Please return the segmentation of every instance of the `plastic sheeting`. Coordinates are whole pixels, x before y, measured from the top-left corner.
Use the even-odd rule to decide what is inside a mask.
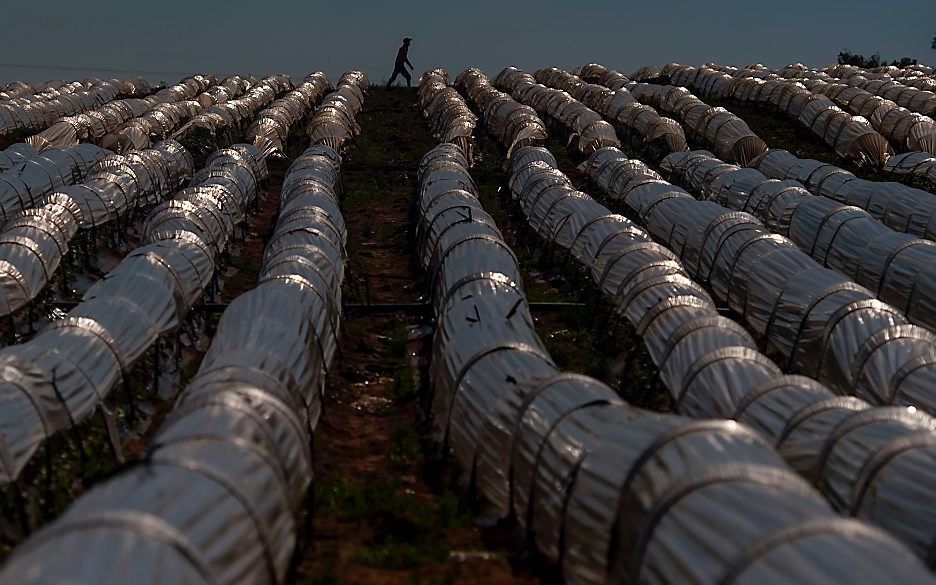
[[[898,176],[907,175],[921,178],[932,183],[936,183],[936,157],[923,152],[913,152],[909,153],[899,154],[888,159],[885,165],[884,170]]]
[[[818,79],[831,82],[842,80],[852,86],[892,101],[913,112],[928,116],[936,115],[936,81],[931,77],[932,71],[926,76],[919,76],[919,72],[912,69],[882,68],[867,70],[852,66],[842,65],[831,66],[820,70],[813,70],[801,65],[791,65],[776,73],[786,78],[803,79]]]
[[[69,249],[69,244],[79,229],[96,227],[122,217],[131,209],[162,200],[192,175],[194,162],[182,146],[173,141],[166,141],[133,156],[111,155],[100,160],[91,169],[83,183],[59,189],[36,208],[27,210],[4,226],[0,239],[0,317],[13,314],[34,299],[49,283]]]
[[[616,72],[610,71],[598,64],[589,64],[579,68],[584,77],[611,88],[630,89],[629,95],[638,102],[673,114],[683,121],[692,134],[713,144],[723,159],[744,164],[766,150],[766,145],[741,119],[722,108],[712,108],[688,92],[679,90],[670,86],[662,86],[631,82]],[[684,145],[671,151],[687,150]],[[656,71],[651,77],[657,77],[660,71]]]
[[[902,67],[887,65],[874,68],[861,68],[856,66],[835,64],[825,67],[823,71],[838,77],[848,78],[854,75],[859,75],[875,79],[900,79],[904,83],[915,87],[914,82],[922,81],[927,82],[924,87],[936,86],[936,80],[932,79],[936,70],[932,67],[921,64],[915,64]],[[808,71],[808,67],[800,63],[787,65],[783,72],[795,70]]]
[[[867,118],[875,129],[889,140],[897,151],[920,151],[928,153],[936,153],[936,123],[932,118],[911,111],[898,105],[894,102],[874,95],[858,87],[835,83],[831,84],[820,80],[810,80],[803,84],[813,92],[826,94],[843,108],[852,113]]]
[[[633,84],[630,89],[638,100],[675,116],[685,124],[690,133],[713,145],[716,151],[724,160],[745,165],[767,150],[766,143],[750,129],[744,121],[724,108],[712,107],[706,104],[686,89],[678,87],[643,84]]]
[[[652,107],[639,103],[626,87],[613,90],[603,85],[587,83],[577,76],[556,68],[538,70],[535,74],[536,80],[547,86],[565,91],[611,122],[619,135],[632,147],[641,149],[653,159],[658,160],[671,153],[688,150],[686,139],[681,125],[673,119],[660,116]],[[615,78],[599,65],[591,64],[579,70],[587,69],[593,79]]]
[[[448,73],[440,68],[425,72],[421,77],[419,87],[420,106],[429,123],[430,130],[435,138],[441,142],[449,142],[459,145],[466,154],[470,165],[473,157],[473,142],[472,137],[477,122],[477,118],[456,90],[448,85]]]
[[[254,113],[273,102],[277,95],[281,94],[293,88],[292,82],[286,75],[272,75],[251,86],[243,96],[203,108],[199,113],[180,128],[171,136],[179,141],[199,130],[205,130],[214,136],[226,131],[231,135],[238,135],[243,128],[242,124],[251,119]]]
[[[728,417],[738,394],[779,374],[779,368],[757,352],[755,342],[737,324],[719,315],[712,299],[699,285],[691,281],[673,253],[652,241],[648,233],[628,219],[615,214],[583,192],[576,190],[566,176],[557,169],[553,158],[544,148],[526,148],[517,152],[510,166],[510,188],[530,226],[547,244],[565,250],[581,264],[614,307],[642,337],[676,405],[685,413],[710,417]],[[689,323],[706,323],[705,336],[679,346],[675,332],[687,329]],[[738,350],[735,355],[725,354],[726,349]],[[718,360],[710,358],[722,354]]]
[[[721,92],[733,96],[751,91],[763,82],[771,87],[771,91],[785,91],[792,102],[800,101],[801,97],[797,93],[804,87],[814,94],[820,94],[829,98],[846,111],[866,119],[876,131],[889,140],[897,151],[916,151],[933,152],[936,147],[936,123],[931,118],[907,109],[891,100],[867,91],[851,81],[847,84],[825,74],[817,73],[815,77],[811,76],[799,83],[788,80],[757,65],[742,69],[711,65],[707,67],[735,79]],[[884,93],[898,98],[900,93]],[[776,87],[785,83],[787,87]]]
[[[117,129],[101,138],[99,144],[116,152],[125,152],[129,150],[140,150],[149,147],[153,138],[162,139],[169,137],[172,132],[207,107],[223,103],[242,95],[251,85],[249,81],[239,76],[231,76],[212,86],[192,98],[184,98],[180,97],[179,101],[172,101],[156,104],[146,113],[125,123]]]
[[[936,115],[936,88],[930,79],[921,87],[915,87],[884,78],[880,79],[863,79],[857,75],[848,79],[848,83],[885,98],[894,101],[897,105],[917,114],[928,116]]]
[[[643,82],[660,77],[661,72],[658,68],[651,66],[644,66],[632,73],[630,77],[634,82]]]
[[[40,154],[31,146],[23,144],[10,146],[0,154],[0,159],[6,158],[8,162],[0,164],[7,167],[0,175],[0,213],[4,222],[15,217],[25,210],[40,205],[46,197],[56,190],[76,182],[86,175],[91,167],[111,153],[95,145],[83,144],[65,150],[49,149]]]
[[[474,104],[481,115],[487,130],[510,152],[517,148],[529,145],[540,144],[546,140],[547,132],[543,122],[532,108],[519,103],[508,95],[494,88],[487,76],[479,69],[471,68],[461,72],[455,79],[455,87],[467,97]]]
[[[321,144],[326,145],[337,151],[341,150],[345,144],[360,133],[360,128],[356,121],[355,116],[363,107],[365,93],[370,85],[367,77],[363,72],[354,70],[343,74],[336,86],[336,90],[327,95],[309,123],[306,132],[313,144]]]
[[[127,256],[118,266],[90,288],[76,307],[25,343],[0,349],[0,362],[10,365],[0,377],[0,393],[4,400],[19,406],[2,411],[7,415],[0,423],[5,466],[2,475],[4,481],[13,481],[44,439],[90,417],[100,407],[106,418],[110,415],[102,402],[127,374],[129,369],[162,335],[178,328],[189,308],[201,299],[212,278],[217,258],[232,236],[234,225],[242,220],[248,203],[257,196],[258,183],[266,174],[265,162],[256,147],[240,145],[217,152],[184,190],[152,211],[145,223],[141,247]],[[31,384],[21,383],[28,373]]]
[[[894,133],[892,140],[897,140],[912,152],[891,157],[885,164],[885,170],[900,175],[910,174],[931,181],[936,181],[936,169],[930,161],[932,149],[932,129],[928,118],[936,114],[936,81],[930,77],[914,77],[918,72],[912,68],[902,69],[882,68],[883,73],[876,73],[855,67],[838,65],[819,70],[813,70],[798,64],[789,66],[777,73],[785,78],[808,80],[816,84],[832,84],[836,87],[845,87],[840,94],[849,97],[849,106],[864,108],[881,105],[881,120],[871,117],[872,124],[884,121],[884,114],[888,115],[889,124],[878,130],[884,135],[889,131]],[[908,76],[898,78],[890,77],[896,73],[902,73]]]
[[[284,181],[279,218],[265,252],[258,286],[234,300],[222,315],[217,331],[194,379],[182,394],[167,422],[163,425],[143,463],[134,466],[85,494],[59,519],[22,545],[0,575],[0,582],[51,583],[66,580],[72,583],[283,583],[297,538],[297,516],[313,476],[311,438],[317,421],[326,367],[334,354],[344,255],[343,220],[337,210],[340,156],[327,146],[313,146],[292,164]],[[107,552],[100,562],[87,562],[102,550]]]
[[[533,107],[539,114],[546,115],[550,120],[554,120],[569,133],[569,142],[581,153],[586,155],[603,146],[620,146],[620,142],[612,126],[599,115],[564,91],[550,88],[540,83],[532,76],[516,68],[509,67],[500,72],[495,80],[495,86],[507,91],[518,101]]]
[[[656,173],[610,149],[598,153],[588,166],[589,176],[613,199],[622,202],[643,223],[655,238],[677,253],[692,276],[712,290],[715,297],[741,315],[750,330],[761,339],[767,354],[782,357],[785,369],[813,376],[840,392],[857,395],[873,403],[913,405],[930,413],[936,412],[936,395],[931,391],[936,380],[936,336],[922,328],[909,324],[899,311],[875,299],[871,291],[822,266],[784,237],[769,233],[753,215],[729,210],[712,201],[697,201],[681,189],[661,180]]]
[[[331,85],[323,72],[316,72],[306,76],[303,81],[291,91],[271,104],[264,111],[263,115],[254,120],[247,132],[251,142],[267,156],[275,154],[283,157],[283,149],[291,127],[300,121],[313,106],[317,104]]]
[[[32,84],[16,81],[6,84],[0,89],[0,101],[19,99],[30,101],[43,101],[53,99],[61,95],[75,92],[91,86],[95,80],[87,80],[83,82],[77,81],[49,80],[49,81]]]
[[[607,68],[597,63],[591,63],[575,69],[571,73],[581,78],[586,82],[598,84],[609,88],[613,90],[624,89],[631,83],[630,79],[622,73],[616,70]]]
[[[493,251],[500,240],[477,203],[462,150],[445,143],[427,153],[420,165],[420,226],[421,258],[441,257],[443,263],[458,263],[459,279],[436,295],[437,332],[434,341],[432,367],[434,422],[463,468],[501,516],[512,512],[525,535],[548,561],[561,562],[565,579],[571,583],[637,582],[646,583],[744,582],[752,575],[775,572],[790,583],[817,578],[887,583],[895,570],[902,579],[925,582],[932,579],[915,559],[890,537],[853,521],[836,518],[821,497],[785,467],[775,451],[740,424],[717,422],[700,423],[679,417],[652,414],[623,404],[609,387],[587,377],[557,372],[538,339],[520,284],[512,279],[517,267],[511,255]],[[449,180],[461,174],[462,204],[472,210],[461,215],[432,213],[438,199],[431,185]],[[776,556],[796,555],[800,562],[776,564]],[[470,256],[453,253],[464,246],[478,246]],[[446,237],[459,228],[459,237]]]
[[[17,164],[38,156],[38,151],[33,147],[25,143],[17,143],[8,147],[0,152],[0,172],[7,171]]]
[[[718,314],[710,298],[687,278],[687,274],[669,251],[652,242],[644,231],[575,190],[556,168],[553,157],[541,147],[518,150],[511,165],[511,190],[533,229],[550,245],[563,247],[585,267],[618,312],[624,315],[642,338],[680,412],[695,418],[741,418],[761,430],[800,473],[821,487],[834,478],[853,493],[888,493],[893,507],[885,510],[867,501],[843,501],[838,495],[829,495],[838,510],[862,517],[891,531],[928,559],[931,554],[932,522],[936,517],[936,499],[917,493],[913,485],[936,471],[936,433],[931,432],[936,421],[925,415],[900,414],[901,409],[872,409],[867,403],[853,398],[844,404],[833,404],[834,393],[813,380],[794,376],[780,376],[779,368],[758,351],[753,338],[738,324]],[[858,466],[846,455],[831,463],[822,460],[824,453],[840,453],[838,421],[860,411],[882,415],[874,421],[892,420],[893,416],[913,423],[891,425],[881,443],[887,445],[892,456],[902,452],[898,446],[909,441],[921,466],[910,472],[889,455]],[[592,162],[598,175],[615,159],[598,154]],[[544,176],[563,180],[562,189],[547,186]],[[870,466],[880,464],[890,470],[887,474],[869,473]],[[875,453],[876,449],[856,438],[865,454]]]
[[[216,84],[215,78],[199,75],[195,75],[184,79],[178,83],[143,99],[134,99],[114,100],[92,111],[73,116],[67,116],[40,133],[26,139],[26,142],[36,147],[40,152],[48,148],[62,148],[76,145],[81,142],[90,141],[96,142],[109,133],[113,132],[132,119],[141,117],[158,104],[173,103],[194,98],[197,94]]]
[[[50,126],[61,118],[91,111],[121,96],[138,97],[152,93],[152,89],[143,79],[125,80],[105,80],[91,79],[84,89],[60,93],[48,99],[31,100],[23,97],[0,101],[0,135],[7,134],[17,131],[41,131]]]
[[[826,198],[813,196],[798,181],[769,179],[756,169],[745,169],[724,163],[706,151],[678,153],[665,158],[661,165],[671,176],[688,185],[704,199],[714,201],[732,210],[752,213],[772,231],[788,237],[823,266],[834,269],[873,292],[881,300],[898,309],[914,323],[936,332],[936,243],[891,230],[864,211]]]
[[[771,150],[759,159],[753,162],[752,166],[769,177],[778,180],[793,179],[803,184],[811,193],[863,209],[876,219],[895,231],[907,233],[928,240],[936,240],[936,197],[928,192],[896,182],[885,182],[862,179],[839,167],[813,159],[800,159],[786,150]]]
[[[94,228],[118,220],[131,210],[160,202],[193,174],[192,156],[176,141],[166,140],[149,149],[124,155],[110,155],[96,163],[83,183],[61,188],[45,200],[39,201],[40,207],[30,210],[14,224],[15,229],[0,235],[0,240],[9,235],[9,241],[0,244],[0,260],[5,260],[0,277],[0,315],[9,315],[25,306],[47,285],[68,249],[68,243],[78,230]],[[173,202],[175,213],[183,214],[201,203],[197,195],[191,202]],[[275,105],[261,114],[258,119],[265,120],[280,114],[281,106]],[[216,228],[228,224],[230,218],[212,218]],[[238,115],[253,116],[253,105],[239,111]],[[312,106],[303,99],[300,116]],[[254,180],[260,182],[259,169]]]
[[[669,78],[673,84],[691,88],[704,97],[712,97],[718,99],[731,98],[746,102],[770,105],[796,119],[804,126],[821,138],[840,156],[860,166],[881,167],[894,152],[886,138],[876,131],[867,119],[860,116],[853,116],[840,108],[827,96],[814,93],[802,85],[779,78],[765,80],[755,77],[734,77],[730,74],[710,67],[698,68],[669,64],[663,70],[663,74]]]
[[[936,235],[936,199],[928,192],[895,182],[882,182],[860,179],[851,173],[834,165],[810,159],[799,159],[787,151],[772,150],[751,164],[770,177],[781,180],[791,178],[800,182],[813,193],[864,209],[874,217],[896,231],[905,232],[932,241]],[[684,81],[719,96],[730,96],[736,99],[761,101],[765,99],[782,109],[795,111],[804,106],[796,101],[805,94],[781,78],[764,82],[762,77],[771,77],[768,72],[755,68],[746,69],[743,77],[735,78],[728,74],[711,68],[695,69],[670,65],[663,71],[674,77],[687,76]],[[898,173],[919,172],[925,176],[927,166],[926,161],[902,156],[892,163],[888,157],[884,167]],[[691,71],[698,71],[698,76],[692,78]]]

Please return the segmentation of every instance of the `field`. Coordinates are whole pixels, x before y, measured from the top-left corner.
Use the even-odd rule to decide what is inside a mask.
[[[648,67],[628,75],[590,63],[578,69],[425,71],[416,88],[385,87],[352,70],[335,82],[316,72],[303,79],[193,76],[163,88],[130,79],[0,87],[0,295],[0,583],[548,583],[931,582],[936,553],[936,371],[936,126],[936,74],[927,69]]]

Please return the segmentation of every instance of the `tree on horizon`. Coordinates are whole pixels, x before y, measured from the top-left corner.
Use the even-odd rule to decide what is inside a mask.
[[[875,53],[868,57],[861,54],[851,52],[846,50],[839,53],[837,58],[838,64],[851,65],[870,69],[886,65],[890,65],[900,67],[904,67],[917,64],[918,60],[908,57],[902,57],[901,59],[888,62],[886,59],[882,59],[879,53]],[[936,44],[936,38],[933,43]]]

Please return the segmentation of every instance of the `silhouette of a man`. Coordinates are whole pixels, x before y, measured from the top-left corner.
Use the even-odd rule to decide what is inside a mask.
[[[406,37],[398,51],[395,62],[395,67],[392,75],[387,84],[386,88],[389,89],[398,75],[402,74],[406,80],[408,86],[411,86],[411,76],[406,70],[405,65],[408,65],[411,71],[413,68],[412,64],[408,61],[408,49],[412,39],[408,37]]]

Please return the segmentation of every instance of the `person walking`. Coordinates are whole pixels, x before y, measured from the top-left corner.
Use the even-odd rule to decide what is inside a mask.
[[[389,89],[397,77],[401,73],[406,80],[408,87],[411,87],[411,76],[404,66],[408,65],[411,71],[414,68],[408,59],[408,51],[412,38],[406,37],[398,51],[395,62],[395,67],[392,75],[387,84],[386,89]]]

